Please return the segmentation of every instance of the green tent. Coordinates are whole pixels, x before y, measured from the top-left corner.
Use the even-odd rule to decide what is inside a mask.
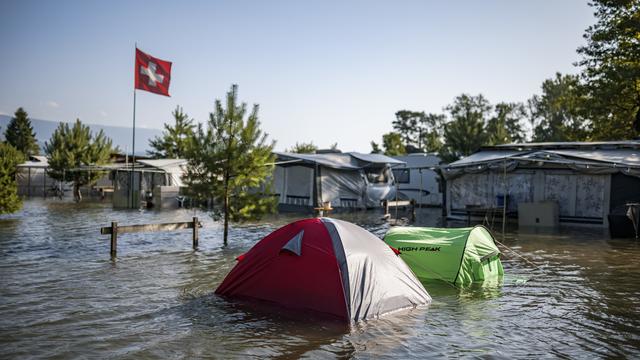
[[[461,286],[467,285],[473,282],[497,279],[504,274],[503,268],[500,260],[500,253],[490,232],[483,225],[467,228],[438,228],[416,227],[395,227],[389,230],[383,239],[386,243],[400,251],[400,256],[420,279],[440,279]]]

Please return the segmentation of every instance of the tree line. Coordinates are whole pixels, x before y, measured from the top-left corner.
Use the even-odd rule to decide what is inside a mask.
[[[440,113],[404,110],[396,112],[392,132],[383,135],[381,143],[371,141],[372,153],[384,153],[392,156],[415,152],[437,152],[445,162],[453,161],[477,151],[481,146],[530,141],[535,142],[568,141],[598,141],[631,139],[640,135],[640,40],[640,3],[636,0],[597,0],[589,4],[595,8],[596,23],[585,30],[584,37],[587,43],[576,51],[582,58],[575,64],[580,72],[575,75],[558,73],[541,84],[541,95],[534,95],[524,103],[499,102],[493,106],[483,95],[460,94]]]
[[[94,135],[88,127],[78,119],[71,127],[66,123],[60,123],[48,141],[44,145],[44,153],[48,161],[47,175],[55,180],[72,182],[74,198],[77,202],[82,199],[80,188],[85,185],[94,183],[102,175],[98,172],[89,172],[80,170],[81,166],[105,164],[109,162],[113,149],[111,140],[105,136],[102,130]],[[0,145],[0,206],[0,214],[14,212],[20,209],[22,205],[22,200],[18,195],[16,175],[18,165],[33,156],[40,154],[40,149],[30,120],[26,111],[20,107],[15,112],[4,133],[5,140]]]
[[[166,124],[162,135],[150,140],[149,156],[155,158],[179,158],[189,160],[183,179],[189,195],[198,202],[213,200],[215,205],[211,215],[216,219],[223,219],[224,230],[223,239],[227,243],[229,222],[258,219],[263,215],[274,211],[278,200],[270,194],[270,181],[275,162],[273,151],[276,142],[268,140],[268,135],[262,132],[258,118],[259,105],[254,105],[249,109],[246,103],[238,103],[238,86],[233,84],[224,101],[217,100],[206,124],[196,124],[178,105],[173,112],[174,124]],[[86,167],[108,163],[117,150],[113,148],[111,139],[105,136],[102,130],[95,135],[79,119],[72,125],[61,122],[43,148],[49,164],[46,174],[56,180],[73,182],[75,201],[81,201],[80,187],[94,184],[105,172]],[[20,209],[22,201],[17,192],[16,174],[17,165],[40,152],[35,135],[26,111],[19,107],[5,132],[5,140],[0,146],[0,213],[10,213]]]

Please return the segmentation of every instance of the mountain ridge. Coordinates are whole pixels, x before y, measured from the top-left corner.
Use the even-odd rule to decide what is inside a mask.
[[[128,127],[97,124],[93,124],[83,123],[89,127],[94,135],[102,129],[106,136],[112,140],[114,147],[119,147],[121,152],[131,147],[132,136],[132,128]],[[37,141],[42,150],[45,142],[49,140],[61,121],[56,121],[30,118],[31,123],[35,132]],[[162,130],[158,129],[140,128],[136,128],[136,155],[143,155],[150,149],[149,140],[162,134]],[[12,117],[8,115],[0,115],[0,140],[4,140],[4,133]],[[74,123],[64,121],[64,123]]]

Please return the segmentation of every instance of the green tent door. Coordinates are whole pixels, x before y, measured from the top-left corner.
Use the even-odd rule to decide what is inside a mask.
[[[474,282],[499,279],[504,273],[500,258],[500,253],[490,232],[483,225],[467,228],[437,228],[415,227],[394,227],[385,235],[384,240],[387,244],[399,250],[400,256],[409,266],[420,279],[436,279],[446,281],[459,286],[464,286]]]

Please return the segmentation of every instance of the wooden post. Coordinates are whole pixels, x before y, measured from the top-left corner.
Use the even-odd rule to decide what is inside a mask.
[[[398,208],[397,204],[398,200],[398,196],[399,186],[397,181],[396,181],[395,202],[395,219],[397,222],[398,218]]]
[[[197,217],[193,217],[193,247],[195,250],[198,246],[198,225],[199,225]]]
[[[46,169],[44,170],[43,171],[43,198],[47,199],[46,198],[46,180],[47,175],[46,170]]]
[[[31,197],[31,167],[28,167],[28,197]]]
[[[110,253],[112,257],[115,257],[117,253],[117,233],[118,231],[117,222],[112,222],[111,227],[111,248]]]
[[[419,170],[420,181],[420,185],[419,196],[418,206],[422,207],[423,201],[422,202],[423,188],[423,172],[422,174],[423,169],[421,167]]]
[[[411,212],[411,218],[412,222],[415,222],[416,220],[416,201],[417,200],[413,199],[410,201],[411,207],[410,206]]]
[[[506,167],[506,159],[503,164],[504,168],[504,179],[503,177],[504,185],[503,201],[502,218],[502,234],[504,239],[505,228],[506,224],[506,217],[507,197],[507,191],[508,193],[507,185],[506,172],[507,174]]]

